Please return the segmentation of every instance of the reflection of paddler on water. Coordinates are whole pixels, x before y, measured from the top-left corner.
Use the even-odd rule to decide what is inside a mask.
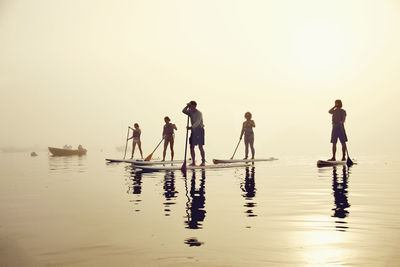
[[[163,130],[162,136],[164,140],[163,160],[164,161],[165,161],[167,146],[168,148],[168,144],[170,144],[171,156],[171,161],[173,161],[174,155],[174,147],[173,149],[174,143],[174,130],[177,130],[177,128],[175,124],[170,123],[170,119],[167,115],[164,119],[165,123]]]
[[[191,156],[192,158],[192,163],[188,166],[196,166],[195,157],[195,151],[194,149],[196,145],[199,147],[200,153],[202,158],[202,162],[199,166],[205,166],[205,153],[203,148],[204,142],[204,138],[205,134],[204,130],[203,117],[201,112],[197,108],[197,104],[195,101],[191,101],[183,108],[182,112],[190,117],[191,127],[188,126],[187,129],[191,131],[190,140],[189,138]]]
[[[254,134],[253,129],[255,126],[255,122],[250,118],[252,118],[252,114],[250,112],[246,112],[244,116],[246,120],[246,121],[243,122],[242,129],[240,137],[241,140],[244,134],[245,154],[245,158],[243,159],[248,159],[249,147],[250,146],[251,151],[252,155],[251,159],[254,159],[255,154],[254,143]]]
[[[138,123],[135,123],[134,125],[134,129],[132,129],[132,135],[128,140],[132,139],[132,153],[131,157],[133,160],[134,154],[134,152],[135,150],[137,144],[141,155],[142,160],[143,159],[143,155],[141,147],[141,142],[140,138],[141,134],[141,131],[139,127]]]
[[[332,114],[332,131],[331,135],[332,151],[332,158],[328,160],[331,161],[336,161],[336,144],[338,139],[340,140],[342,147],[342,161],[346,161],[346,147],[347,137],[344,126],[344,123],[346,119],[346,112],[342,107],[342,101],[340,100],[336,100],[335,102],[335,106],[329,110],[329,113]]]

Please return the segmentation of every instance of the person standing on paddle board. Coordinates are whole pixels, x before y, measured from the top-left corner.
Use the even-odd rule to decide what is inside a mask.
[[[171,156],[171,161],[173,161],[174,155],[174,148],[173,150],[174,142],[174,130],[177,130],[177,128],[175,124],[170,123],[170,119],[167,115],[164,119],[165,123],[163,130],[162,136],[164,140],[163,160],[161,161],[165,161],[167,146],[168,148],[168,144],[170,144]]]
[[[252,118],[252,114],[250,112],[246,112],[244,116],[246,120],[247,121],[243,122],[242,129],[240,137],[241,140],[244,134],[245,154],[245,158],[243,159],[248,159],[249,145],[250,145],[251,152],[252,154],[252,158],[250,159],[254,159],[255,154],[254,143],[254,134],[253,129],[255,126],[255,122],[250,118]]]
[[[336,100],[335,102],[335,106],[330,109],[329,112],[332,116],[332,131],[331,135],[332,151],[333,156],[332,157],[329,161],[336,161],[336,148],[337,140],[339,139],[341,143],[342,147],[342,161],[346,161],[346,142],[348,141],[344,126],[344,124],[346,117],[346,112],[342,107],[342,101],[340,100]]]
[[[140,138],[141,134],[141,131],[139,127],[138,123],[135,123],[132,135],[128,140],[132,139],[132,154],[131,158],[132,160],[134,156],[134,152],[137,144],[141,155],[142,160],[143,159],[143,155],[141,147],[141,142]]]
[[[203,148],[204,142],[204,138],[205,134],[204,130],[203,117],[201,112],[197,108],[197,104],[195,101],[191,101],[183,108],[182,112],[190,117],[191,124],[192,126],[187,129],[192,131],[189,140],[190,145],[190,149],[192,160],[192,164],[189,166],[195,166],[195,151],[194,149],[196,145],[198,145],[202,159],[200,166],[205,166],[205,153]]]

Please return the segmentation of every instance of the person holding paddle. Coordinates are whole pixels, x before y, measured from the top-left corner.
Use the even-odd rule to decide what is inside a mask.
[[[165,161],[167,146],[168,148],[168,144],[170,144],[171,156],[171,161],[173,161],[174,155],[174,148],[173,150],[174,142],[174,130],[177,130],[177,128],[175,124],[170,123],[170,118],[167,116],[164,118],[165,124],[163,128],[162,136],[164,140],[163,160],[161,161]]]
[[[128,140],[132,139],[132,154],[131,158],[132,160],[134,156],[134,152],[137,144],[141,155],[142,160],[143,159],[143,155],[141,147],[141,142],[140,137],[141,135],[141,131],[138,124],[139,123],[135,123],[134,125],[134,129],[132,129],[132,135]]]
[[[192,160],[192,164],[189,166],[196,166],[195,159],[195,151],[194,149],[196,145],[198,145],[202,159],[200,166],[205,166],[205,153],[203,148],[204,142],[204,138],[205,134],[204,130],[203,117],[201,112],[197,108],[197,104],[195,101],[191,101],[183,108],[182,112],[190,117],[191,127],[187,126],[187,130],[191,130],[191,134],[189,139],[190,149]]]
[[[245,158],[243,159],[248,159],[249,148],[249,144],[250,146],[252,157],[251,159],[254,159],[255,154],[254,143],[254,134],[253,129],[255,126],[255,122],[250,118],[252,118],[252,114],[250,112],[246,112],[244,116],[246,120],[246,121],[243,122],[241,134],[240,137],[240,141],[242,138],[244,134],[245,154]]]
[[[335,103],[334,107],[332,107],[329,111],[330,114],[332,114],[332,130],[331,135],[332,151],[333,155],[331,159],[327,160],[330,161],[336,161],[336,144],[338,139],[340,140],[342,147],[342,161],[346,161],[346,150],[347,152],[346,142],[348,141],[346,133],[344,126],[344,124],[346,117],[346,112],[342,107],[342,101],[340,100],[336,100]]]

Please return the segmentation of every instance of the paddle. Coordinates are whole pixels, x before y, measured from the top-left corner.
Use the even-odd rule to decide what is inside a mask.
[[[348,151],[347,146],[346,144],[347,159],[346,164],[349,168],[350,167],[355,164],[353,162],[352,159],[351,161]]]
[[[241,138],[240,138],[235,149],[233,154],[231,158],[229,159],[233,160],[233,158],[241,141]]]
[[[146,157],[144,161],[150,161],[152,157],[153,154],[162,142],[164,139],[164,137],[163,137],[156,147],[151,154]]]
[[[188,130],[189,124],[189,116],[188,114],[187,119],[186,135],[185,148],[184,161],[181,168],[181,171],[185,173],[185,176],[187,171],[186,165],[187,149],[188,138],[188,134],[189,128]]]
[[[129,131],[131,128],[132,127],[128,126],[128,130],[127,134],[126,143],[124,155],[124,160],[126,158],[127,146],[128,145]]]

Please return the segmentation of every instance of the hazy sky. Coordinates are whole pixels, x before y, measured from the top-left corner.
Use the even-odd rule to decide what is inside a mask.
[[[342,99],[348,114],[346,126],[349,138],[349,147],[353,155],[394,154],[400,149],[399,107],[400,91],[400,1],[320,1],[260,1],[206,0],[144,1],[76,0],[0,0],[0,146],[60,146],[67,144],[101,148],[123,145],[128,125],[138,122],[141,126],[144,154],[149,154],[161,137],[164,116],[168,115],[177,126],[176,147],[178,154],[183,150],[186,118],[180,111],[187,101],[196,100],[203,115],[206,128],[206,150],[209,156],[230,156],[237,142],[244,113],[250,110],[257,125],[255,132],[257,155],[271,156],[287,153],[299,154],[320,153],[330,155],[331,118],[327,112],[337,98]]]

